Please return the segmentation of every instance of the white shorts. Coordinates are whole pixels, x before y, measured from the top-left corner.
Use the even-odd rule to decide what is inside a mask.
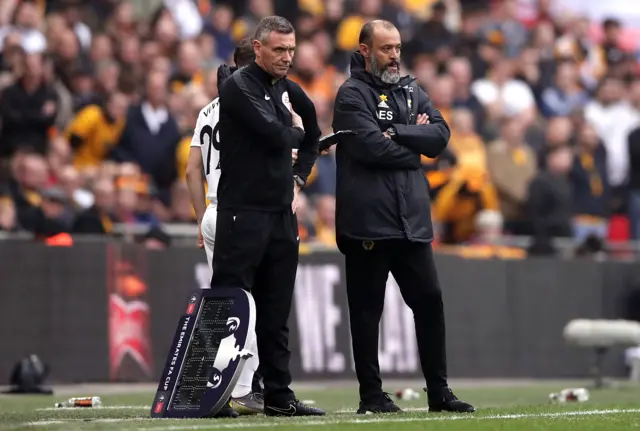
[[[209,205],[206,210],[202,220],[201,227],[204,243],[204,247],[206,254],[209,268],[212,268],[212,263],[215,239],[217,212],[217,205]]]

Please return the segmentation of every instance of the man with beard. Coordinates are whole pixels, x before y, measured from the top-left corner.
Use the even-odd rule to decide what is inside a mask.
[[[401,38],[398,30],[388,21],[376,20],[364,25],[359,36],[359,52],[354,53],[351,60],[351,76],[341,87],[336,97],[333,130],[351,129],[358,134],[344,137],[337,145],[337,192],[336,224],[338,248],[346,257],[346,278],[353,352],[357,377],[360,385],[360,405],[357,413],[390,413],[401,411],[382,390],[378,360],[379,324],[384,305],[386,282],[390,271],[398,283],[404,299],[414,314],[419,354],[426,383],[430,411],[473,412],[475,407],[456,398],[447,383],[443,303],[432,251],[433,230],[430,215],[429,187],[424,177],[420,162],[421,154],[434,159],[444,150],[450,137],[449,127],[414,78],[400,75]]]

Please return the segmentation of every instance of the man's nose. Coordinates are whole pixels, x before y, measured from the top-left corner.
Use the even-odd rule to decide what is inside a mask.
[[[284,61],[291,63],[293,58],[293,53],[289,52],[286,52],[284,55]]]

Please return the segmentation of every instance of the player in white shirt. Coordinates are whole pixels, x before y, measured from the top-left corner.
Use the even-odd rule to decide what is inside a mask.
[[[220,156],[218,148],[219,137],[218,130],[219,112],[220,106],[218,97],[202,109],[199,113],[191,144],[187,167],[187,181],[190,197],[196,213],[198,224],[198,247],[205,249],[208,263],[210,268],[212,267],[216,228],[217,208],[217,189],[221,171],[219,164]],[[237,413],[249,414],[262,413],[264,408],[261,394],[252,391],[252,382],[259,363],[257,352],[257,346],[254,342],[250,349],[255,355],[247,361],[232,393],[231,408],[224,409],[226,413],[218,415],[236,417]],[[238,45],[234,53],[234,61],[239,68],[251,63],[255,56],[251,39],[244,39]],[[218,87],[227,78],[236,70],[227,66],[222,66],[218,71]],[[205,198],[203,172],[207,182],[208,190]],[[210,203],[206,206],[207,198]]]

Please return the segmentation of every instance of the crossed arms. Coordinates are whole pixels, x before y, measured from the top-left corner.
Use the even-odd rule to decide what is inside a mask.
[[[434,108],[428,96],[422,89],[418,88],[418,113],[427,115],[430,123],[413,125],[399,124],[392,124],[396,131],[396,135],[390,138],[381,132],[377,120],[368,107],[364,98],[356,88],[347,86],[340,89],[337,97],[334,118],[333,130],[344,130],[349,129],[355,131],[357,135],[344,138],[344,148],[354,159],[363,165],[376,168],[397,169],[420,169],[420,154],[431,158],[435,157],[441,153],[447,145],[450,135],[449,127],[438,110]]]

